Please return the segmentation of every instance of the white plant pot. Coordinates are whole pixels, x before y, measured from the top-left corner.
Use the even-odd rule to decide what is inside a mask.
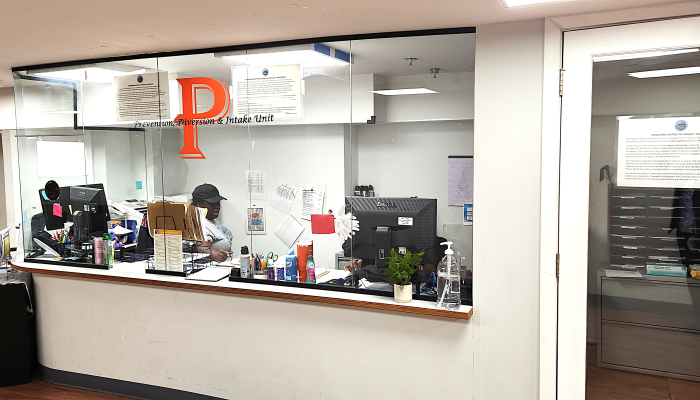
[[[398,285],[394,284],[394,298],[396,302],[401,303],[407,303],[411,302],[412,298],[412,284],[404,285]]]

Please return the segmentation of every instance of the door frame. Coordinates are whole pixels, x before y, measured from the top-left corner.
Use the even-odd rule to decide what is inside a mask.
[[[561,113],[561,126],[559,234],[560,267],[559,272],[557,352],[557,399],[585,400],[588,245],[588,231],[591,121],[593,56],[645,51],[650,50],[700,47],[700,16],[676,19],[564,32],[563,55],[564,82]]]

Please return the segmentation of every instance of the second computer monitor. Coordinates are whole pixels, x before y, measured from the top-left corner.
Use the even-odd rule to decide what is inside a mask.
[[[348,196],[346,200],[346,212],[351,212],[359,223],[359,231],[354,234],[345,246],[345,257],[363,258],[363,266],[372,263],[380,268],[384,267],[392,249],[404,247],[413,252],[425,251],[424,264],[436,264],[435,246],[436,237],[437,199],[408,198],[360,197]]]

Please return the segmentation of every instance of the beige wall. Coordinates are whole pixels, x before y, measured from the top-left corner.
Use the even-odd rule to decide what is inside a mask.
[[[543,90],[544,20],[477,26],[476,55],[474,149],[475,161],[474,212],[474,300],[476,332],[475,371],[476,399],[538,399],[539,359],[540,184]]]

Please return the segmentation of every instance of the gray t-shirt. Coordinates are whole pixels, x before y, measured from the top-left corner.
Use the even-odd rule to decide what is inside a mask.
[[[206,240],[211,242],[213,249],[226,251],[231,253],[233,234],[216,219],[212,221],[205,218],[203,224],[203,232]]]

